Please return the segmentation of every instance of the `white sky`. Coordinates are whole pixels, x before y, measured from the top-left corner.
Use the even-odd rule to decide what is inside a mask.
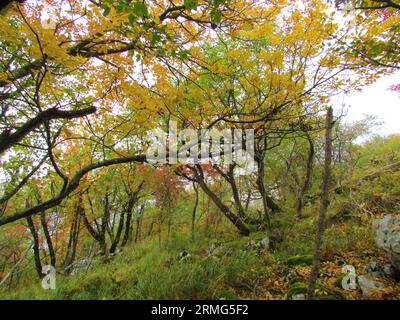
[[[394,133],[400,134],[400,92],[394,92],[389,90],[390,85],[400,84],[400,72],[387,76],[381,77],[378,81],[371,85],[364,88],[362,92],[357,92],[345,97],[343,101],[347,108],[346,121],[351,122],[357,120],[362,119],[364,114],[372,115],[376,115],[383,123],[382,127],[374,132],[383,135],[395,134]]]

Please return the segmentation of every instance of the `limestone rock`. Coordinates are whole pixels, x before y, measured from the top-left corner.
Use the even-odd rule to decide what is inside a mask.
[[[357,279],[363,295],[365,296],[369,296],[370,295],[375,291],[381,289],[382,289],[386,286],[382,283],[368,278],[369,277],[363,276],[359,276]]]
[[[384,250],[387,254],[391,264],[397,273],[400,271],[400,217],[396,217],[390,214],[374,222],[373,226],[375,231],[375,242],[378,248]]]
[[[373,276],[384,276],[385,274],[381,266],[375,261],[371,261],[364,266],[364,271],[369,274]]]

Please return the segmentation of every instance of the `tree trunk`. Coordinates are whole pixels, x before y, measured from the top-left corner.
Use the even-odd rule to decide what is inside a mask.
[[[56,264],[56,257],[55,252],[50,234],[48,228],[48,224],[47,224],[45,211],[42,211],[41,216],[40,214],[40,219],[44,234],[46,239],[47,245],[49,251],[50,259],[50,263],[54,268]]]
[[[109,195],[107,192],[104,199],[105,201],[103,215],[101,219],[100,236],[100,246],[101,254],[107,257],[107,248],[106,235],[109,222],[110,214],[110,204]]]
[[[214,167],[229,184],[231,188],[234,201],[235,205],[238,215],[241,219],[245,218],[246,214],[241,201],[238,188],[237,187],[234,175],[234,171],[235,165],[231,164],[227,173],[224,173],[216,164]]]
[[[266,193],[266,199],[268,207],[270,208],[273,213],[278,212],[282,209],[276,204],[276,203],[273,199],[273,198],[268,195],[268,193]]]
[[[139,194],[143,186],[144,182],[143,180],[138,187],[136,191],[131,194],[127,205],[125,209],[126,214],[127,218],[126,219],[124,236],[120,247],[124,247],[131,239],[132,225],[132,219],[133,209],[139,198]],[[142,214],[144,208],[143,204],[140,209],[140,214]]]
[[[241,219],[245,219],[246,215],[246,213],[244,209],[240,198],[239,191],[237,187],[236,182],[234,176],[233,170],[230,170],[228,174],[230,179],[229,178],[229,183],[230,183],[235,203],[237,209],[238,215]]]
[[[125,219],[125,212],[121,213],[117,231],[116,235],[112,244],[110,248],[109,253],[113,253],[115,252],[120,241],[122,232],[123,230]]]
[[[158,238],[159,244],[159,248],[161,248],[162,240],[161,229],[161,225],[162,223],[160,218],[157,224],[158,230],[157,229],[158,233]]]
[[[25,259],[33,245],[33,241],[19,259],[13,266],[7,275],[6,275],[1,279],[0,280],[0,287],[4,284],[9,277],[12,277],[14,273],[17,269],[23,260]],[[11,278],[10,279],[10,285],[9,285],[10,287],[12,283]],[[4,273],[4,268],[3,271]]]
[[[251,199],[251,195],[252,193],[250,188],[247,193],[247,195],[245,205],[245,212],[247,212],[250,204]]]
[[[299,218],[301,215],[304,204],[304,196],[306,192],[310,189],[311,176],[313,167],[314,153],[315,153],[314,146],[313,142],[308,132],[306,132],[307,137],[309,144],[309,149],[306,168],[306,172],[305,179],[301,188],[298,194],[295,207],[296,213],[296,214]]]
[[[270,229],[271,225],[269,209],[266,191],[265,192],[264,177],[264,162],[263,155],[259,154],[254,157],[256,158],[255,159],[257,164],[257,182],[256,180],[257,187],[262,199],[263,206],[265,218],[265,220],[269,229]]]
[[[239,231],[242,235],[248,236],[250,233],[249,229],[246,226],[238,216],[237,216],[224,204],[222,202],[216,194],[209,189],[204,180],[202,177],[199,177],[198,182],[203,191],[205,192],[218,208],[235,226]]]
[[[82,200],[83,199],[79,198],[78,203],[76,210],[74,214],[73,221],[70,228],[69,239],[67,248],[67,252],[63,263],[63,266],[67,273],[71,272],[70,268],[74,261],[76,256],[76,251],[78,239],[80,228],[80,221],[82,213],[84,210],[82,206]]]
[[[199,196],[198,187],[194,181],[193,184],[193,188],[195,192],[195,202],[192,213],[191,228],[191,232],[192,240],[196,239],[195,238],[195,233],[194,235],[195,227],[195,222],[197,209],[199,200]]]
[[[38,275],[41,280],[43,277],[41,261],[40,256],[40,248],[39,237],[31,216],[30,216],[26,218],[28,225],[29,228],[32,235],[33,241],[33,247],[34,255],[35,267]]]
[[[143,217],[144,205],[141,205],[136,221],[136,226],[135,239],[135,243],[140,241],[141,239],[142,220]]]
[[[318,276],[321,258],[323,238],[325,227],[326,214],[329,204],[329,189],[331,177],[332,146],[333,112],[332,107],[329,107],[327,111],[326,122],[325,145],[325,158],[323,178],[322,187],[322,196],[316,235],[314,257],[311,272],[309,279],[308,290],[308,299],[310,300],[314,299],[315,295],[315,289],[316,281]]]
[[[147,232],[147,237],[150,237],[152,235],[153,227],[155,222],[153,221],[151,221],[150,225]]]
[[[139,216],[136,220],[136,226],[135,237],[134,242],[137,243],[139,239],[140,220]]]
[[[131,226],[132,220],[132,211],[131,211],[127,213],[127,217],[125,225],[125,230],[123,240],[121,244],[121,247],[127,246],[126,245],[130,239],[130,237],[132,225]]]

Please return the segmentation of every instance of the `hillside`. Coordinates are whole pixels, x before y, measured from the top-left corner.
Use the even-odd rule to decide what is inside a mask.
[[[398,119],[400,52],[400,3],[396,0],[267,0],[9,0],[0,2],[0,300],[84,300],[212,300],[220,313],[219,300],[293,300],[400,300],[400,131],[385,124],[383,117]],[[351,120],[348,111],[353,109],[372,112]],[[233,303],[224,307],[226,314],[240,313]]]

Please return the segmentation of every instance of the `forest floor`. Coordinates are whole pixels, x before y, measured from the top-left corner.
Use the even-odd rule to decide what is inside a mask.
[[[57,275],[56,290],[43,290],[40,285],[40,281],[31,277],[22,278],[17,289],[0,291],[0,298],[11,299],[288,299],[295,295],[305,293],[311,263],[315,230],[315,215],[310,214],[311,210],[301,219],[297,219],[291,214],[277,213],[273,219],[273,229],[268,232],[256,229],[249,237],[241,237],[232,230],[217,231],[206,236],[204,232],[196,232],[194,242],[188,231],[176,230],[168,240],[162,239],[161,247],[157,236],[131,245],[105,262],[104,258],[96,257],[90,265],[83,267],[73,276]],[[368,277],[384,284],[385,288],[373,292],[367,296],[363,295],[359,285],[353,290],[344,290],[340,284],[343,277],[342,269],[344,265],[354,266],[357,275],[365,275],[364,266],[369,262],[374,261],[382,265],[388,262],[385,255],[375,247],[371,227],[371,221],[360,219],[349,219],[335,223],[331,222],[326,232],[324,241],[323,260],[317,285],[317,299],[400,299],[400,284],[388,277]],[[269,249],[258,245],[267,235],[269,239]],[[190,254],[181,259],[183,252]]]

